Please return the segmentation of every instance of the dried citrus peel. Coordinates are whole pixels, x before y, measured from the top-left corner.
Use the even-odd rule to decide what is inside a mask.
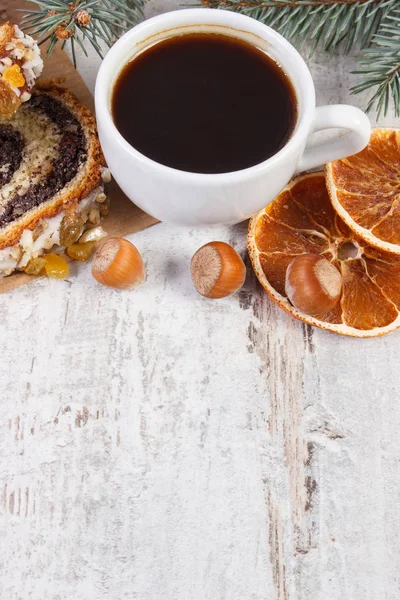
[[[326,164],[326,178],[328,191],[335,210],[350,228],[367,243],[386,251],[400,254],[400,129],[374,129],[369,144],[362,152],[347,158]]]
[[[334,212],[327,192],[323,173],[316,173],[298,177],[290,183],[272,203],[251,219],[249,226],[248,247],[253,267],[260,282],[273,301],[292,316],[302,321],[337,333],[358,337],[372,337],[384,334],[400,326],[400,257],[372,248],[355,235]],[[288,265],[297,255],[316,253],[324,256],[338,268],[343,278],[343,287],[340,301],[330,312],[318,318],[304,314],[291,305],[285,294],[285,276]]]

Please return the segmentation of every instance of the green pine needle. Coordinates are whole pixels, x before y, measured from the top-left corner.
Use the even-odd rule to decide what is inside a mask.
[[[399,0],[201,0],[202,6],[227,9],[253,17],[275,29],[298,46],[302,46],[305,41],[312,40],[312,50],[319,46],[326,50],[332,49],[340,43],[344,43],[346,53],[350,50],[354,43],[358,42],[363,46],[368,45],[380,22],[390,9],[395,7]]]
[[[367,104],[367,111],[376,108],[378,118],[382,113],[386,115],[392,100],[395,116],[400,117],[400,6],[392,8],[382,20],[376,34],[373,38],[371,47],[364,50],[359,61],[359,67],[355,73],[361,75],[360,82],[350,90],[356,94],[364,91],[373,87],[377,88]]]
[[[50,40],[47,51],[49,55],[60,40],[63,46],[70,44],[74,64],[76,67],[76,45],[78,45],[87,56],[86,43],[90,43],[102,59],[104,45],[110,47],[126,30],[140,22],[143,18],[143,8],[145,0],[78,0],[74,2],[70,0],[29,0],[40,7],[34,10],[24,10],[24,16],[22,20],[22,27],[39,40],[40,44]],[[79,11],[85,11],[90,17],[90,23],[85,26],[79,23],[78,15]],[[71,38],[61,41],[57,35],[57,27],[71,32]]]

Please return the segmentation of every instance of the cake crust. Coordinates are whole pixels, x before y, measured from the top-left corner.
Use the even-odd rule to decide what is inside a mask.
[[[102,183],[102,172],[105,166],[105,162],[98,137],[95,118],[92,112],[78,101],[76,97],[67,89],[52,82],[45,82],[36,85],[34,95],[47,94],[62,103],[80,123],[85,137],[87,157],[85,163],[78,171],[75,177],[62,189],[49,200],[38,206],[31,209],[4,227],[0,231],[0,250],[12,246],[18,242],[24,230],[34,230],[41,220],[50,218],[57,215],[62,211],[69,211],[74,212],[80,200],[86,197],[91,191]]]
[[[14,26],[9,23],[10,22],[6,22],[0,25],[0,55],[4,54],[6,51],[6,46],[12,39],[14,35]]]

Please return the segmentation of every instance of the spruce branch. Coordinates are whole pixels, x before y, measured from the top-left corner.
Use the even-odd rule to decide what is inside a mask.
[[[319,46],[328,51],[343,42],[347,53],[357,41],[363,47],[367,46],[387,12],[397,4],[399,0],[201,0],[202,5],[215,8],[222,8],[242,13],[257,19],[273,28],[298,46],[302,46],[307,40],[311,42],[311,48],[312,52]]]
[[[102,45],[104,44],[109,47],[128,29],[135,25],[143,19],[143,8],[145,0],[76,0],[72,2],[68,0],[28,0],[37,5],[37,9],[23,11],[22,27],[32,35],[38,38],[40,44],[49,41],[47,52],[49,55],[60,40],[63,48],[66,43],[70,43],[74,64],[76,67],[76,45],[80,46],[87,56],[86,43],[91,44],[99,55],[103,58]]]
[[[372,47],[364,50],[359,61],[359,67],[355,73],[361,74],[361,81],[350,90],[356,94],[364,91],[372,87],[377,87],[367,106],[367,111],[374,107],[376,107],[378,118],[382,112],[386,116],[392,98],[395,115],[400,117],[400,5],[392,9],[383,19],[372,41]]]

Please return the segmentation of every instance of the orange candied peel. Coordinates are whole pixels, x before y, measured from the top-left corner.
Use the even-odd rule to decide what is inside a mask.
[[[22,104],[21,99],[17,96],[9,85],[0,78],[0,117],[4,118],[9,119],[14,115]]]
[[[314,173],[298,177],[288,184],[275,200],[251,219],[248,234],[248,248],[253,267],[262,286],[275,303],[292,316],[306,323],[338,333],[358,337],[373,337],[387,333],[400,326],[400,256],[374,248],[355,235],[334,211],[329,198],[323,173]],[[340,301],[327,313],[317,318],[302,313],[289,302],[285,292],[285,280],[287,267],[294,258],[306,254],[316,254],[324,256],[339,270],[344,281]]]
[[[18,64],[13,64],[5,69],[2,75],[2,79],[9,84],[17,88],[23,87],[25,84],[25,79],[22,73],[21,68]]]

